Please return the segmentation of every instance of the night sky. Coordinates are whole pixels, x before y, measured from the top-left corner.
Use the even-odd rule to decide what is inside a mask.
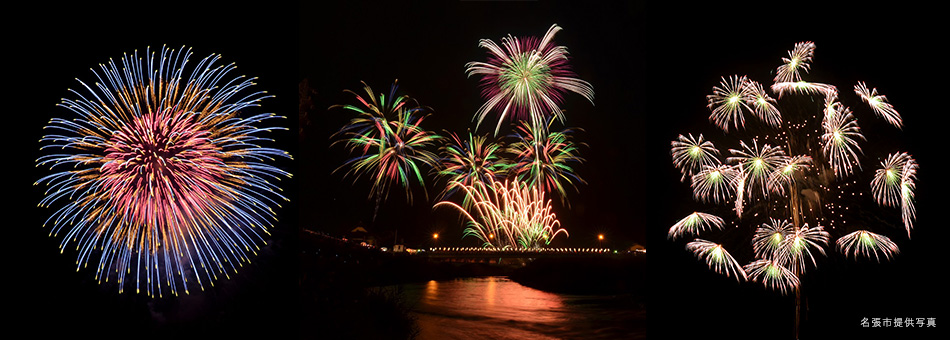
[[[585,163],[571,166],[586,183],[576,183],[577,189],[567,188],[570,209],[555,201],[554,206],[563,227],[571,233],[570,239],[556,241],[568,246],[597,246],[597,234],[604,233],[609,246],[623,248],[646,243],[642,216],[645,211],[643,191],[647,174],[643,158],[646,133],[643,83],[645,58],[643,5],[621,3],[599,6],[526,2],[489,3],[483,2],[447,2],[438,5],[406,4],[367,5],[353,2],[334,8],[304,6],[300,12],[300,75],[314,91],[312,109],[303,130],[301,168],[308,176],[302,179],[301,203],[312,208],[301,210],[301,227],[341,234],[359,224],[376,233],[392,236],[397,227],[400,240],[412,248],[432,245],[431,234],[440,233],[439,245],[477,246],[477,239],[460,240],[463,227],[455,211],[431,208],[446,182],[428,175],[424,191],[416,184],[411,206],[402,187],[395,185],[373,221],[374,201],[366,199],[370,191],[370,178],[345,177],[346,168],[332,172],[350,158],[341,144],[330,148],[330,137],[354,115],[343,109],[326,110],[332,105],[357,103],[352,95],[342,93],[345,88],[363,94],[362,80],[377,92],[387,91],[396,78],[401,91],[433,110],[420,126],[443,135],[446,131],[465,136],[469,130],[478,135],[492,135],[498,115],[490,115],[476,131],[475,113],[482,103],[478,77],[466,78],[464,65],[471,61],[487,61],[487,50],[478,46],[479,39],[491,39],[497,43],[508,34],[521,37],[542,36],[553,23],[564,28],[553,37],[556,44],[567,46],[573,72],[593,85],[595,93],[594,106],[580,95],[568,92],[564,97],[565,124],[555,123],[554,129],[573,128],[583,129],[574,135],[576,141],[585,144],[579,152]],[[340,14],[317,20],[308,15],[336,10]],[[514,133],[507,121],[499,135]],[[393,238],[388,238],[383,245],[392,246]]]
[[[459,2],[429,3],[260,4],[246,7],[190,6],[136,9],[124,5],[49,9],[33,4],[28,26],[19,27],[7,53],[15,57],[13,98],[18,139],[7,144],[19,150],[13,222],[6,239],[7,291],[15,297],[16,324],[42,320],[49,335],[96,334],[210,335],[263,334],[292,337],[296,331],[296,234],[301,228],[340,235],[359,223],[383,235],[396,230],[409,247],[431,246],[431,233],[441,233],[440,241],[456,245],[476,245],[472,240],[461,240],[461,225],[455,212],[431,210],[440,184],[430,178],[424,191],[415,187],[410,205],[402,191],[393,191],[374,219],[369,182],[331,172],[349,157],[341,146],[330,147],[331,137],[352,115],[343,110],[327,110],[332,105],[354,103],[344,90],[362,91],[362,80],[381,93],[398,78],[400,90],[433,110],[423,124],[428,130],[463,133],[475,129],[474,114],[482,102],[477,78],[466,78],[464,63],[487,59],[477,40],[517,36],[541,36],[554,23],[562,27],[553,42],[569,47],[572,71],[595,87],[594,105],[575,93],[565,94],[566,127],[584,129],[574,137],[587,145],[580,152],[585,161],[574,169],[587,183],[569,191],[570,209],[555,203],[556,212],[571,237],[557,241],[568,246],[595,246],[597,233],[604,233],[609,247],[647,246],[649,255],[649,338],[721,335],[743,338],[765,335],[783,339],[791,327],[793,301],[752,283],[741,283],[713,273],[684,248],[686,242],[666,240],[668,226],[702,205],[689,200],[690,191],[670,162],[669,143],[679,134],[717,132],[708,121],[705,97],[724,75],[746,74],[765,83],[794,43],[809,40],[817,44],[813,76],[846,89],[859,79],[882,91],[904,116],[905,129],[867,137],[870,141],[911,152],[921,165],[917,196],[918,223],[909,241],[900,225],[885,230],[903,251],[896,260],[883,264],[854,263],[831,251],[804,279],[809,299],[809,338],[848,334],[863,339],[886,335],[923,339],[928,332],[894,329],[875,332],[858,326],[861,317],[937,317],[938,327],[947,323],[935,301],[945,300],[940,269],[947,257],[937,247],[945,232],[937,217],[946,188],[939,179],[936,141],[945,126],[943,117],[941,51],[946,30],[931,18],[931,8],[808,8],[806,3],[785,9],[721,3],[696,6],[612,2]],[[277,97],[264,102],[266,111],[286,115],[289,131],[278,136],[282,148],[294,154],[294,161],[279,163],[295,175],[284,184],[291,202],[279,210],[281,220],[267,249],[236,276],[204,294],[158,301],[132,294],[117,295],[112,285],[96,285],[91,271],[75,271],[74,254],[59,254],[58,242],[39,226],[52,211],[35,207],[43,191],[31,185],[46,172],[34,168],[41,128],[51,117],[66,114],[55,106],[77,82],[93,76],[89,68],[128,52],[162,47],[192,46],[195,59],[217,52]],[[313,99],[305,120],[297,116],[298,85],[306,79]],[[488,134],[496,122],[490,115],[476,133]]]

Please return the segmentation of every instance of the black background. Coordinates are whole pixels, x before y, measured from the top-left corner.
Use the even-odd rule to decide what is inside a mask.
[[[238,68],[231,74],[258,78],[256,89],[268,91],[274,98],[263,99],[259,113],[273,112],[286,116],[287,132],[276,133],[277,146],[297,157],[295,108],[297,102],[294,57],[298,51],[293,41],[296,22],[290,19],[296,11],[296,4],[204,4],[197,2],[139,4],[124,2],[59,4],[33,3],[21,11],[10,11],[8,15],[28,18],[6,28],[12,40],[4,47],[17,80],[8,98],[19,98],[10,113],[13,123],[6,127],[17,136],[9,145],[21,155],[12,167],[21,171],[10,179],[16,188],[10,193],[16,203],[8,214],[13,215],[4,239],[12,251],[5,252],[11,265],[5,275],[7,291],[13,296],[11,332],[39,338],[101,336],[139,338],[209,338],[263,335],[291,338],[296,336],[296,259],[297,177],[282,180],[283,194],[292,200],[276,211],[279,219],[269,242],[249,264],[245,264],[230,280],[219,280],[202,292],[192,284],[191,294],[173,298],[152,299],[129,288],[121,295],[114,284],[97,284],[93,267],[76,270],[76,253],[72,243],[60,254],[60,238],[49,237],[50,229],[40,227],[54,209],[37,207],[46,185],[31,185],[49,172],[47,168],[33,168],[41,154],[38,141],[49,118],[65,116],[70,112],[56,106],[62,98],[74,98],[69,88],[85,93],[76,79],[89,83],[97,81],[91,69],[99,70],[99,65],[137,51],[142,58],[148,49],[191,47],[193,54],[188,64],[194,66],[207,55],[220,54],[219,66],[234,62]],[[275,164],[297,176],[296,162],[280,160]]]
[[[880,137],[914,155],[921,165],[917,196],[918,217],[912,240],[900,228],[889,231],[903,252],[896,260],[882,264],[853,263],[832,252],[804,277],[809,309],[802,336],[809,338],[873,338],[884,336],[930,339],[933,333],[917,329],[866,329],[859,326],[860,318],[935,317],[942,327],[943,269],[946,257],[940,247],[944,228],[937,218],[945,189],[938,171],[944,123],[941,52],[946,29],[936,21],[933,7],[870,7],[864,2],[835,5],[802,3],[765,6],[753,3],[663,4],[636,2],[523,2],[374,3],[214,5],[185,3],[133,6],[124,3],[68,6],[28,5],[22,24],[5,24],[12,37],[5,50],[16,80],[7,84],[9,148],[18,152],[11,181],[8,233],[4,233],[7,292],[14,298],[12,330],[23,329],[42,337],[55,335],[182,336],[187,338],[262,335],[297,337],[296,236],[300,228],[336,233],[360,222],[382,231],[397,229],[408,245],[428,246],[432,231],[447,235],[439,240],[456,242],[461,234],[452,214],[435,212],[420,190],[411,205],[396,191],[372,221],[372,202],[365,199],[370,185],[331,171],[347,158],[341,148],[330,148],[329,136],[348,120],[345,112],[324,109],[352,100],[342,90],[361,90],[360,80],[383,92],[397,78],[401,89],[435,111],[425,122],[428,129],[462,132],[475,126],[471,119],[481,102],[476,79],[466,79],[463,64],[487,57],[477,39],[498,40],[505,35],[540,36],[555,22],[563,28],[554,41],[569,48],[573,70],[595,87],[594,106],[576,94],[566,94],[567,126],[585,129],[577,138],[589,146],[580,152],[586,160],[576,171],[588,182],[569,195],[571,209],[558,207],[559,218],[571,234],[565,245],[596,245],[596,234],[605,233],[611,247],[645,244],[649,255],[648,338],[679,339],[694,336],[786,339],[792,327],[794,301],[751,283],[739,283],[711,272],[683,248],[684,243],[666,241],[668,226],[697,207],[669,160],[669,142],[682,133],[713,132],[704,98],[723,75],[746,74],[767,84],[775,67],[796,42],[811,40],[817,45],[813,71],[841,87],[861,79],[880,89],[904,116],[905,128]],[[43,190],[31,185],[46,172],[34,167],[42,125],[65,112],[54,105],[98,64],[138,49],[191,46],[197,58],[217,52],[276,96],[265,108],[289,117],[281,147],[295,155],[295,161],[282,164],[295,175],[284,186],[292,202],[278,211],[281,219],[269,247],[237,275],[200,294],[157,300],[133,294],[118,295],[114,286],[96,284],[90,271],[76,271],[73,254],[59,254],[58,241],[40,226],[51,210],[36,207]],[[295,119],[298,83],[305,78],[313,89],[314,104],[305,121]],[[435,182],[426,187],[430,200],[438,189]]]

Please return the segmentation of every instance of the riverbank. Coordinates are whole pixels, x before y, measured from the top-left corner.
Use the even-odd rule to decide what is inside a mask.
[[[412,303],[406,301],[405,294],[397,289],[379,289],[379,287],[396,287],[403,285],[477,277],[506,277],[523,286],[551,293],[579,295],[624,295],[641,305],[645,268],[645,255],[631,255],[567,258],[544,258],[528,261],[516,259],[503,259],[501,264],[432,261],[423,255],[387,252],[360,244],[317,234],[308,234],[302,237],[300,260],[301,319],[300,330],[301,338],[392,339],[412,339],[419,331]]]

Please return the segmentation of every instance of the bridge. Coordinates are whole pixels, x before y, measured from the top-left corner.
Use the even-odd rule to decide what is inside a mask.
[[[495,263],[504,258],[531,259],[544,258],[587,258],[610,257],[615,258],[645,255],[645,250],[639,249],[631,251],[602,248],[551,248],[517,249],[484,248],[472,247],[465,248],[461,247],[440,247],[417,250],[413,251],[417,255],[424,256],[431,260],[443,262],[462,262]]]

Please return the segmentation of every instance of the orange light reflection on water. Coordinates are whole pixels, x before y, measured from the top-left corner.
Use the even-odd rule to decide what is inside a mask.
[[[562,297],[556,294],[549,293],[522,286],[505,278],[495,277],[464,279],[442,282],[432,280],[426,284],[420,305],[416,307],[423,311],[429,309],[452,310],[460,314],[471,316],[496,318],[516,322],[521,321],[535,323],[545,323],[556,324],[565,318]]]

